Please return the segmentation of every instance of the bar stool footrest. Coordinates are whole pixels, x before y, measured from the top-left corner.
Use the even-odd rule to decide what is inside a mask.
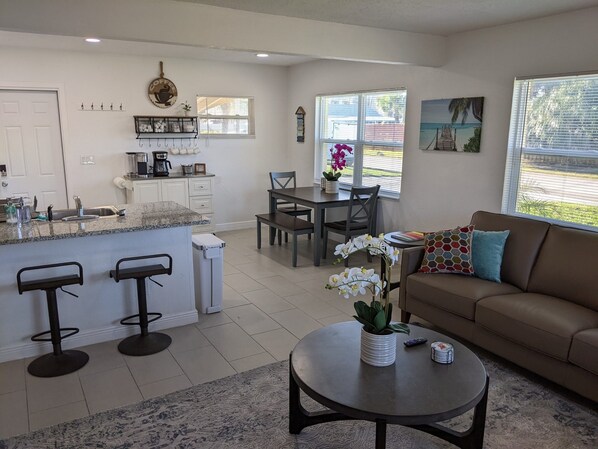
[[[30,374],[37,377],[55,377],[60,376],[74,372],[86,365],[90,357],[84,352],[76,350],[67,350],[56,356],[52,353],[41,356],[36,359],[29,364],[27,369]]]
[[[135,314],[120,320],[120,324],[125,325],[140,325],[142,324],[138,321],[134,322],[127,322],[128,320],[136,318],[139,318],[140,314]],[[161,318],[162,317],[162,313],[147,313],[148,318],[150,317],[155,317],[147,320],[148,324],[153,322]]]
[[[171,337],[165,334],[156,332],[152,332],[145,336],[141,335],[134,335],[124,339],[118,344],[118,350],[123,354],[133,356],[142,356],[154,354],[162,351],[170,346],[172,340]]]
[[[60,341],[64,339],[79,333],[79,328],[60,328],[60,334],[61,332]],[[50,335],[52,331],[46,331],[33,335],[31,338],[32,341],[41,341],[45,342],[48,341],[48,342],[53,340],[50,338],[40,338],[44,335]],[[65,335],[62,335],[62,332],[67,332],[71,332]]]

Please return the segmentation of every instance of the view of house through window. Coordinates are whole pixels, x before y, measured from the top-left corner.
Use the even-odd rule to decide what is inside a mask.
[[[249,97],[219,97],[197,96],[197,107],[199,123],[199,130],[200,134],[239,136],[254,136],[253,98]]]
[[[580,224],[586,226],[598,227],[598,75],[580,75],[563,77],[516,80],[514,91],[503,202],[503,212],[541,217],[564,222]]]
[[[349,188],[353,185],[372,186],[379,184],[381,188],[381,195],[398,196],[400,192],[402,167],[406,94],[404,88],[386,91],[362,92],[338,95],[324,95],[316,97],[316,108],[317,112],[315,180],[319,181],[322,172],[329,170],[331,157],[329,149],[337,143],[343,143],[353,147],[353,153],[347,156],[347,166],[343,171],[340,179],[341,187]]]

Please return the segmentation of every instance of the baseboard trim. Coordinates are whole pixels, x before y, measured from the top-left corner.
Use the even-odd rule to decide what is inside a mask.
[[[131,326],[124,326],[119,324],[105,328],[82,331],[77,334],[64,340],[62,345],[63,349],[71,349],[117,339],[121,339],[139,332],[137,327]],[[13,360],[46,354],[52,351],[52,346],[50,342],[44,343],[28,341],[20,345],[0,349],[0,363]],[[190,311],[171,315],[164,315],[161,319],[150,325],[150,330],[158,330],[172,328],[194,323],[198,322],[198,314],[197,310]]]
[[[236,222],[216,224],[216,232],[239,230],[245,229],[252,228],[256,226],[255,220],[248,221]]]

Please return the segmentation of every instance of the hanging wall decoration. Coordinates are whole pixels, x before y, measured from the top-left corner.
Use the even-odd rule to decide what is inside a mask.
[[[419,149],[426,150],[479,153],[483,118],[484,97],[470,97],[466,98],[459,98],[422,101]]]
[[[296,137],[297,142],[303,143],[304,142],[305,134],[305,124],[304,119],[305,115],[305,111],[300,105],[295,113],[297,117],[297,139]]]
[[[178,93],[175,84],[164,76],[163,66],[163,62],[160,60],[160,77],[155,79],[149,84],[148,91],[148,95],[151,102],[156,106],[162,108],[168,108],[172,106],[176,103]]]

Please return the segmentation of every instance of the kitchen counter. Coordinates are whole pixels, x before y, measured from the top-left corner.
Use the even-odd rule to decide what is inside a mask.
[[[170,172],[168,176],[162,176],[154,177],[153,175],[149,175],[146,178],[136,177],[123,176],[123,179],[130,181],[145,181],[153,179],[165,179],[188,178],[197,178],[214,177],[215,175],[211,173],[185,175],[180,172]]]
[[[34,220],[29,224],[19,227],[14,224],[0,223],[0,245],[4,245],[38,241],[63,239],[146,230],[196,225],[204,224],[209,221],[200,215],[172,201],[161,202],[119,205],[118,209],[126,209],[126,215],[122,217],[114,216],[88,220],[66,222],[62,221],[54,221],[50,222]]]
[[[57,291],[61,325],[65,327],[79,327],[80,333],[63,340],[63,348],[68,349],[125,337],[139,332],[138,326],[121,326],[120,319],[138,312],[135,281],[127,280],[116,283],[109,275],[121,258],[167,253],[173,257],[173,275],[156,276],[156,280],[164,287],[146,281],[148,311],[162,313],[163,317],[150,325],[150,330],[170,328],[197,322],[198,316],[195,301],[192,246],[192,226],[202,222],[202,216],[172,201],[121,205],[128,210],[125,217],[109,217],[77,222],[33,222],[29,225],[20,227],[13,224],[0,224],[0,362],[38,355],[52,351],[51,343],[30,342],[30,336],[49,329],[44,291],[33,291],[18,295],[16,273],[25,267],[73,261],[79,262],[83,267],[84,284],[69,286],[68,290],[80,297],[75,298]],[[28,274],[33,279],[57,275],[50,269]],[[137,265],[151,264],[151,261],[136,261]]]

